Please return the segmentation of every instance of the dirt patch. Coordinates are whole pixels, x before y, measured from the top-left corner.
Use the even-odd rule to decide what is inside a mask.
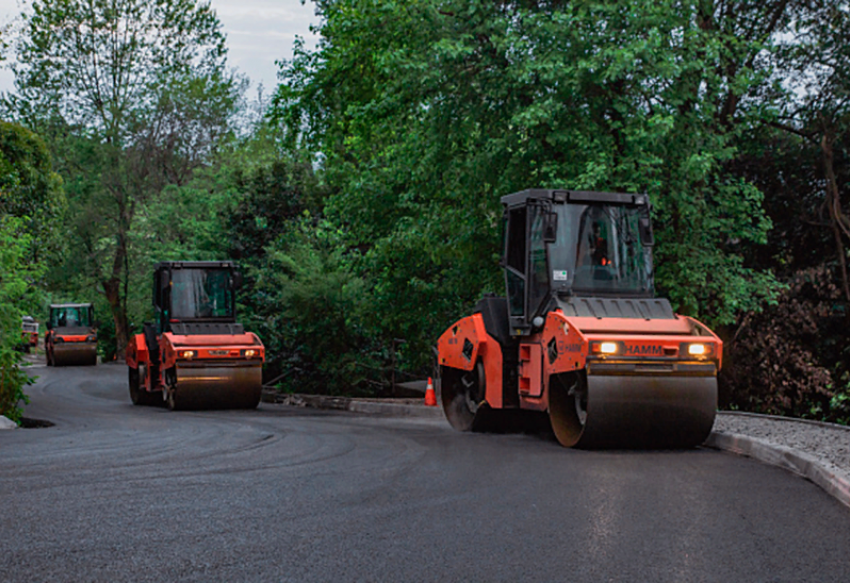
[[[45,420],[22,417],[21,420],[21,428],[45,428],[54,426],[55,424],[52,422]]]

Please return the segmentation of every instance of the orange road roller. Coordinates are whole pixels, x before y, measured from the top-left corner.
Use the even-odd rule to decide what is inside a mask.
[[[153,302],[155,321],[144,324],[143,333],[135,335],[127,347],[126,359],[129,369],[129,391],[132,402],[137,405],[151,405],[163,402],[171,409],[256,408],[261,399],[264,346],[255,333],[247,332],[236,320],[236,292],[242,279],[232,262],[162,262],[156,265],[154,276]]]
[[[49,316],[47,324],[48,331],[45,337],[45,347],[47,366],[86,365],[97,365],[97,333],[93,318],[93,308],[91,303],[66,303],[64,304],[50,304],[49,309]]]
[[[675,314],[668,300],[654,296],[652,253],[653,239],[647,195],[563,190],[530,189],[503,197],[505,229],[502,265],[505,273],[506,297],[483,297],[470,316],[460,319],[439,337],[437,348],[442,404],[449,423],[461,432],[494,425],[508,410],[546,414],[556,439],[565,447],[596,448],[687,448],[701,445],[712,429],[717,407],[717,374],[721,366],[722,342],[712,331],[695,319]]]

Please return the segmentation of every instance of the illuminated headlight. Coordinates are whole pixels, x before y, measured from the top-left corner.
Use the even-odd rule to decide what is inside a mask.
[[[257,355],[258,354],[256,350],[252,349],[248,349],[243,351],[243,356],[247,358],[251,358]]]
[[[192,350],[185,350],[187,351],[182,351],[180,354],[181,357],[185,359],[190,359],[196,356],[196,352]]]
[[[600,352],[606,354],[613,354],[617,352],[617,344],[613,342],[604,342],[600,344],[599,349]]]
[[[591,346],[591,352],[598,354],[616,354],[618,351],[618,344],[615,342],[594,342]]]
[[[688,345],[688,351],[689,355],[694,356],[701,356],[707,354],[707,349],[705,344],[697,343]]]

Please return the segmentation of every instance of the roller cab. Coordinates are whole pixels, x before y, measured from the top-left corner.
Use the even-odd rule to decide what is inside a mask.
[[[97,331],[95,326],[92,304],[87,303],[50,304],[47,326],[48,331],[45,337],[45,346],[46,358],[48,366],[88,365],[94,366],[97,362]]]
[[[654,296],[650,204],[645,195],[549,190],[527,190],[501,198],[505,211],[504,269],[507,297],[484,297],[469,316],[452,325],[438,340],[438,359],[443,407],[450,423],[459,430],[477,429],[487,417],[492,428],[493,411],[531,411],[547,415],[556,439],[566,447],[694,447],[703,442],[712,429],[717,403],[717,376],[722,360],[722,342],[710,329],[694,319],[675,314],[667,300]]]
[[[143,332],[132,338],[127,350],[130,396],[134,404],[141,405],[165,402],[170,409],[255,408],[260,401],[262,388],[262,369],[265,349],[259,338],[235,320],[235,294],[241,279],[232,262],[165,262],[157,265],[154,276],[153,302],[156,320],[145,324]]]

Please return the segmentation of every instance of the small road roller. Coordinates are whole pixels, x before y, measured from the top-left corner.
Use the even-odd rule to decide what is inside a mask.
[[[93,318],[93,308],[91,303],[50,304],[47,326],[48,331],[45,337],[45,347],[47,366],[84,365],[97,365],[97,333]]]
[[[39,332],[39,323],[31,316],[26,315],[22,317],[21,334],[21,342],[20,346],[23,351],[29,353],[31,349],[36,348],[38,344]]]
[[[236,292],[242,280],[233,262],[159,262],[155,267],[152,300],[156,321],[145,323],[142,333],[134,336],[128,345],[126,359],[129,369],[129,391],[132,402],[137,405],[152,405],[163,402],[171,409],[256,408],[261,398],[264,345],[254,333],[248,332],[236,320]]]
[[[652,257],[653,238],[648,196],[635,194],[558,190],[530,189],[502,197],[505,228],[502,264],[505,273],[506,297],[485,296],[470,315],[453,324],[438,340],[437,355],[443,409],[452,427],[463,431],[495,426],[519,415],[547,416],[553,433],[562,446],[588,448],[685,448],[699,446],[711,432],[717,408],[717,374],[721,366],[722,342],[711,330],[693,318],[675,314],[669,301],[655,296]]]

